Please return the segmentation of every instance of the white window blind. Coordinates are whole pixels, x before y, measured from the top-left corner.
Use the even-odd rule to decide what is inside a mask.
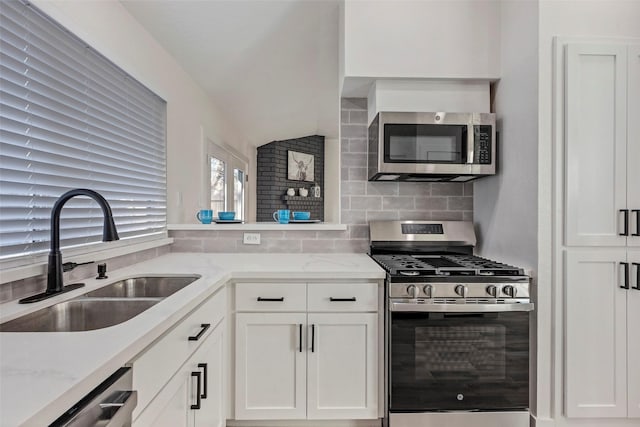
[[[19,1],[1,1],[0,15],[0,258],[43,251],[49,248],[51,207],[58,197],[72,188],[89,188],[102,194],[112,207],[114,219],[121,239],[155,234],[166,235],[166,102],[62,27],[31,6]],[[78,197],[69,201],[61,212],[61,246],[66,247],[101,241],[103,220],[100,207],[91,199]]]

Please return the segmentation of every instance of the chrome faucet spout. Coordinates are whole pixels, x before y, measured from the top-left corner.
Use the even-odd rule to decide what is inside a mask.
[[[72,198],[78,196],[86,196],[91,198],[99,204],[102,210],[104,218],[103,231],[103,241],[110,241],[119,240],[119,238],[113,218],[111,209],[109,204],[104,197],[95,191],[87,189],[74,189],[63,194],[54,204],[51,214],[51,249],[48,257],[47,280],[46,292],[26,298],[19,301],[21,303],[26,303],[35,302],[85,285],[82,284],[76,284],[63,287],[63,276],[62,255],[60,249],[60,217],[62,209],[66,202]]]

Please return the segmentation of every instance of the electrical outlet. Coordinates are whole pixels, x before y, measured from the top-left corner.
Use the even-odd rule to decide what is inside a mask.
[[[258,245],[261,243],[261,237],[260,233],[244,233],[243,243],[245,244]]]

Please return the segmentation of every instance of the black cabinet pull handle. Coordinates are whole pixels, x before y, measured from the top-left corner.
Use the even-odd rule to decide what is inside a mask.
[[[202,328],[198,333],[197,335],[193,336],[189,336],[188,339],[190,341],[198,341],[206,331],[210,328],[211,324],[207,324],[209,323],[205,324],[201,324],[201,328]]]
[[[337,298],[331,297],[328,299],[332,302],[354,302],[356,301],[356,297],[344,298]]]
[[[284,297],[274,298],[269,298],[257,297],[257,301],[260,302],[282,302],[284,301]]]
[[[622,262],[620,263],[623,267],[624,265],[624,285],[621,285],[620,288],[628,290],[629,288],[630,290],[629,283],[629,264],[626,262]]]
[[[631,287],[633,288],[631,289],[640,290],[640,263],[632,263],[633,267],[634,265],[636,269],[636,285]]]
[[[624,214],[624,231],[623,233],[619,233],[620,236],[629,236],[629,210],[627,209],[621,209],[620,212]]]
[[[196,366],[203,369],[203,375],[204,379],[203,384],[203,391],[201,395],[202,400],[207,398],[207,385],[208,381],[207,368],[207,363],[200,363]]]
[[[640,209],[633,209],[635,210],[631,210],[631,212],[635,213],[636,217],[636,232],[632,234],[631,235],[635,237],[640,237]]]
[[[316,325],[312,324],[312,328],[311,345],[311,351],[314,352],[315,350],[314,343],[315,345],[315,326]]]
[[[302,353],[303,351],[302,334],[303,325],[301,324],[299,324],[299,352]]]
[[[193,410],[197,410],[201,409],[201,372],[191,372],[191,377],[196,377],[197,382],[197,386],[196,403],[194,406],[193,404],[189,407]]]

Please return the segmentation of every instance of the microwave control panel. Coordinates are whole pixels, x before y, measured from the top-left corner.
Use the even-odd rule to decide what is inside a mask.
[[[492,126],[488,125],[474,125],[474,163],[479,164],[492,164],[492,154],[491,150],[492,146]]]

